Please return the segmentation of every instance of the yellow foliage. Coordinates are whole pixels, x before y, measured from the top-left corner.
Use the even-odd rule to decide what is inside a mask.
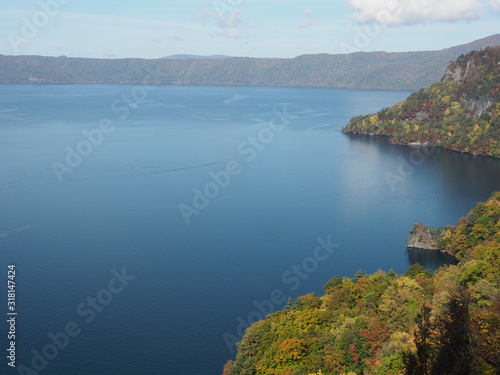
[[[409,348],[414,349],[412,339],[410,333],[399,331],[395,331],[397,332],[392,333],[388,341],[384,347],[384,351],[388,353],[395,353]]]
[[[452,235],[452,231],[451,233],[450,229],[447,229],[444,234],[443,236],[443,240],[445,241],[449,241]]]
[[[456,111],[460,108],[460,104],[457,102],[452,102],[450,107],[452,111]]]
[[[395,285],[396,285],[398,289],[400,294],[403,294],[403,290],[404,290],[408,292],[417,292],[419,293],[422,288],[421,287],[414,279],[409,279],[411,278],[403,276],[396,280]]]

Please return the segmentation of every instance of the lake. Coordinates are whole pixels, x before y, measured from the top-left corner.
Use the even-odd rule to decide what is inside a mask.
[[[39,370],[39,374],[194,374],[219,375],[225,362],[234,357],[234,342],[247,324],[284,306],[286,299],[313,292],[321,294],[323,285],[334,275],[353,277],[356,271],[394,270],[401,274],[415,259],[435,270],[444,260],[432,254],[406,252],[405,238],[417,220],[433,226],[452,224],[500,186],[500,161],[445,151],[392,145],[383,138],[344,135],[340,130],[352,116],[370,113],[405,99],[409,92],[298,88],[188,87],[150,87],[119,85],[65,85],[51,86],[5,85],[0,86],[0,267],[2,280],[7,280],[7,265],[16,265],[16,365]],[[1,349],[8,349],[6,324],[0,330]],[[7,297],[0,299],[0,313],[6,316]],[[7,368],[6,358],[0,367]]]

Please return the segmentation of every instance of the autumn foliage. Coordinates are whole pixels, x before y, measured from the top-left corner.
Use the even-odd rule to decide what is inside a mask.
[[[498,374],[500,370],[500,192],[496,192],[488,201],[479,204],[455,226],[450,227],[444,243],[450,253],[457,242],[464,246],[454,253],[461,256],[458,265],[443,266],[433,274],[419,265],[414,265],[403,275],[380,271],[370,275],[359,272],[355,278],[334,277],[325,286],[325,294],[321,297],[311,294],[299,298],[285,310],[274,313],[250,327],[239,344],[236,360],[226,367],[224,375],[298,375],[319,374],[330,375],[351,374],[394,375],[398,374],[419,375],[444,374]]]
[[[474,51],[466,55],[462,55],[458,60],[450,64],[446,73],[441,81],[412,94],[408,99],[390,108],[383,109],[376,114],[354,117],[343,130],[345,133],[383,135],[390,136],[393,143],[400,144],[418,144],[430,146],[437,146],[456,151],[500,158],[500,47],[489,47],[480,51]]]

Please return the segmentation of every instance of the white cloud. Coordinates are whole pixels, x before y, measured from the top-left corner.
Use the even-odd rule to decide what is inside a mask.
[[[320,19],[321,18],[316,17],[311,9],[307,8],[303,10],[305,14],[305,19],[298,24],[298,28],[307,28],[312,26],[317,23]]]
[[[200,10],[200,15],[199,19],[203,21],[207,19],[211,19],[216,21],[217,25],[222,31],[222,35],[228,38],[235,39],[241,37],[240,28],[243,24],[243,23],[239,17],[241,10],[235,7],[230,10],[226,10],[222,12],[214,7],[206,7],[201,9]]]
[[[450,22],[462,20],[470,20],[479,18],[481,15],[482,4],[480,0],[347,0],[350,6],[355,10],[356,16],[356,20],[361,23],[376,22],[387,25],[408,25],[420,23],[435,22]],[[490,0],[492,4],[500,4],[500,0]]]
[[[500,11],[500,0],[490,0],[490,6],[494,9],[498,11]]]

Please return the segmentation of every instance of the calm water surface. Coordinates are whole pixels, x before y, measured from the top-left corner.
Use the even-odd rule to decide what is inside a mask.
[[[451,224],[500,186],[500,161],[437,150],[419,159],[415,148],[395,146],[380,138],[344,136],[340,131],[351,116],[373,112],[407,98],[408,92],[278,88],[163,87],[147,90],[132,86],[0,86],[0,265],[6,281],[8,263],[17,265],[17,363],[30,367],[34,350],[40,352],[51,342],[47,334],[61,332],[70,321],[81,329],[39,374],[105,375],[124,374],[220,374],[222,365],[234,355],[222,337],[236,337],[239,323],[259,316],[258,307],[277,290],[292,298],[311,292],[322,293],[322,285],[334,275],[352,276],[359,268],[371,273],[379,269],[402,272],[416,259],[434,270],[443,259],[406,252],[405,241],[410,227],[419,220],[434,226]],[[322,252],[319,263],[314,257],[319,238],[339,245],[332,254]],[[134,280],[109,284],[123,268]],[[178,207],[183,204],[198,210],[185,221]],[[6,325],[0,327],[0,344],[7,349]],[[6,298],[1,298],[0,313],[6,315]],[[84,131],[93,136],[95,145],[86,142]],[[101,122],[108,132],[95,135]],[[194,197],[205,190],[212,198]],[[0,368],[12,374],[3,359]],[[215,174],[224,188],[214,185]],[[77,150],[83,155],[66,157]],[[302,274],[293,273],[300,266]]]

